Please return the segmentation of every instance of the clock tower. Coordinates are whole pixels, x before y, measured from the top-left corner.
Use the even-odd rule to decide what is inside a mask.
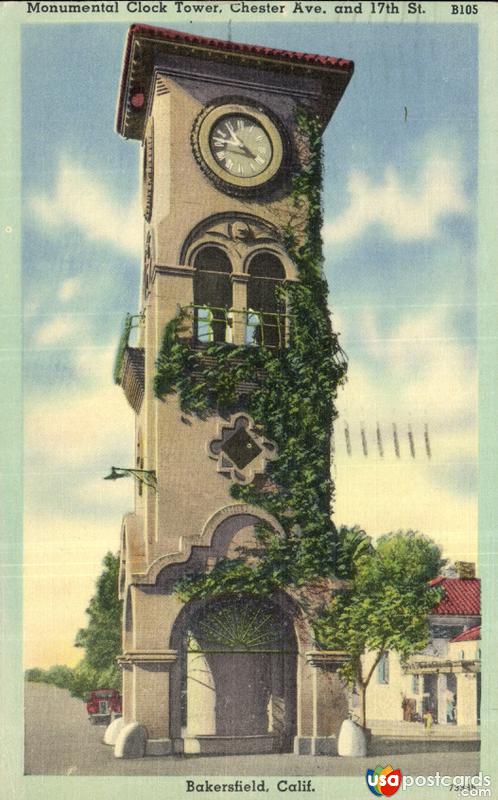
[[[336,671],[344,654],[316,651],[312,614],[339,586],[333,578],[334,529],[331,519],[330,441],[335,391],[346,370],[328,315],[326,285],[321,273],[320,228],[321,136],[351,77],[354,65],[348,60],[234,43],[139,24],[131,26],[126,43],[117,112],[117,130],[123,137],[141,141],[144,248],[139,314],[127,319],[114,373],[136,415],[135,510],[124,518],[121,539],[120,593],[124,603],[123,638],[123,715],[106,734],[118,757],[176,753],[335,752],[335,737],[347,711],[347,698]],[[137,328],[133,347],[128,339],[132,327]]]

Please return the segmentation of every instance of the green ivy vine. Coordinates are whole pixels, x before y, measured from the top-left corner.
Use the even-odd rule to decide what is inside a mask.
[[[298,133],[306,140],[309,154],[304,166],[293,176],[291,203],[306,214],[304,233],[296,231],[290,223],[283,227],[282,235],[287,251],[297,266],[299,282],[284,285],[290,320],[290,347],[276,351],[261,347],[236,347],[228,344],[211,343],[201,352],[193,350],[182,336],[188,329],[186,315],[182,312],[166,325],[157,364],[154,388],[157,398],[173,392],[178,394],[182,411],[204,417],[215,412],[228,413],[240,406],[236,385],[249,381],[255,387],[245,400],[245,408],[268,438],[278,445],[278,458],[268,466],[268,475],[276,491],[264,491],[260,485],[232,485],[231,494],[235,499],[264,508],[277,519],[285,531],[285,537],[278,536],[265,525],[258,526],[258,537],[264,545],[264,555],[255,566],[240,560],[223,560],[210,572],[184,578],[176,587],[183,599],[239,594],[267,596],[280,587],[302,585],[318,577],[330,576],[334,573],[336,532],[330,517],[334,486],[330,474],[330,436],[336,412],[333,404],[339,385],[346,380],[346,363],[330,321],[327,300],[328,289],[323,274],[321,227],[322,146],[319,119],[300,109],[296,118]]]

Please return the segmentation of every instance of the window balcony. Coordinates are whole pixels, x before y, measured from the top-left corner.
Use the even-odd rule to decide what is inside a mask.
[[[251,347],[257,346],[277,350],[289,347],[289,315],[282,313],[259,311],[248,309],[243,310],[203,305],[190,305],[182,308],[185,319],[186,332],[194,347],[203,348],[212,343],[221,343]]]
[[[209,344],[223,344],[237,348],[262,348],[277,353],[290,347],[291,343],[290,323],[293,316],[285,313],[228,308],[204,305],[190,304],[179,309],[181,322],[176,334],[179,340],[195,351],[202,353],[202,369],[194,368],[192,378],[202,377],[203,369],[217,366],[217,355],[209,352]],[[138,414],[144,398],[145,354],[141,329],[145,318],[141,315],[127,315],[119,344],[114,371],[114,382],[121,386],[129,403]],[[254,381],[245,381],[237,385],[237,391],[241,394],[251,393],[265,376],[265,370],[261,367],[254,372]],[[337,335],[333,334],[333,361],[344,372],[347,366],[347,357],[340,347]],[[243,361],[239,354],[234,353],[234,363]],[[131,345],[132,332],[137,344]]]
[[[127,314],[125,318],[123,328],[116,355],[114,367],[114,382],[121,386],[129,403],[137,414],[140,410],[144,395],[144,376],[145,368],[143,347],[139,346],[140,338],[140,329],[144,321],[143,315],[133,315]],[[138,342],[135,346],[130,346],[130,337]]]

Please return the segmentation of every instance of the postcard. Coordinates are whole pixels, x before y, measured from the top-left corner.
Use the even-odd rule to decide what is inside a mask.
[[[496,538],[494,534],[496,337],[496,111],[494,99],[498,21],[495,4],[436,2],[170,2],[11,2],[1,3],[4,179],[2,184],[3,466],[2,782],[5,798],[298,797],[491,797],[496,796]]]

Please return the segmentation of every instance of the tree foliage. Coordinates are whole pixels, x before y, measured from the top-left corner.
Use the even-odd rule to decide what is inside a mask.
[[[85,660],[90,668],[103,671],[114,665],[116,658],[121,653],[121,632],[122,602],[118,597],[119,558],[108,551],[103,560],[104,569],[98,579],[95,593],[90,602],[86,612],[89,618],[86,628],[79,630],[76,636],[75,645],[85,649]]]
[[[25,680],[33,682],[41,682],[54,685],[60,688],[69,688],[71,683],[73,672],[71,668],[65,665],[55,665],[45,670],[38,668],[27,669],[25,672]]]
[[[121,676],[120,671],[115,663],[110,665],[105,669],[98,670],[91,667],[85,659],[83,658],[73,670],[71,682],[68,687],[72,695],[84,699],[93,690],[100,688],[116,689],[121,692]]]
[[[30,668],[25,670],[25,680],[32,682],[46,682],[46,671],[40,668]]]
[[[403,660],[426,646],[428,641],[428,615],[440,598],[440,590],[429,586],[427,582],[438,574],[443,564],[440,550],[435,543],[418,533],[399,531],[379,538],[376,547],[367,551],[363,544],[358,548],[358,558],[350,563],[350,588],[336,595],[315,622],[315,632],[319,645],[326,649],[344,650],[347,654],[347,660],[341,671],[349,683],[357,686],[361,700],[361,725],[366,724],[366,691],[372,676],[383,654],[393,650]],[[367,653],[372,655],[367,669],[365,659]],[[355,536],[348,537],[343,529],[343,538],[353,540]]]
[[[373,556],[374,549],[370,538],[363,529],[358,526],[349,527],[345,526],[341,526],[338,531],[337,544],[336,571],[337,578],[351,579],[355,576],[360,565],[364,559]]]
[[[119,557],[108,551],[103,560],[104,568],[97,581],[96,590],[86,610],[89,620],[87,627],[79,630],[76,636],[75,645],[85,649],[85,656],[74,669],[72,683],[70,689],[73,696],[84,697],[90,690],[98,688],[121,688],[121,676],[116,660],[121,651],[122,602],[118,596]]]

